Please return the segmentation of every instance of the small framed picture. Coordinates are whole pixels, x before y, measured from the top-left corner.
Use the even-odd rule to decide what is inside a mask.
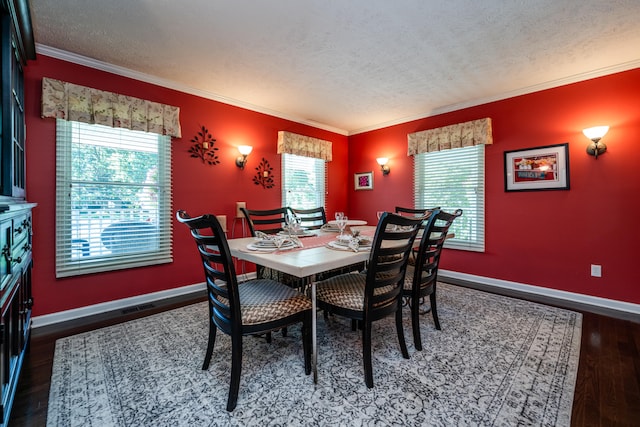
[[[568,143],[504,152],[505,182],[505,191],[564,190],[569,190],[569,164]]]
[[[369,172],[357,173],[354,174],[354,180],[355,190],[373,190],[373,172]]]

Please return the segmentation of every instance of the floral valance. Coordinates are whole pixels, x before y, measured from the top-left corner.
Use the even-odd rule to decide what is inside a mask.
[[[42,85],[42,118],[58,118],[62,119],[149,132],[181,138],[181,131],[179,119],[179,107],[171,106],[132,97],[95,89],[49,78],[43,78]]]
[[[285,153],[321,159],[327,161],[332,161],[332,142],[311,137],[292,133],[285,131],[279,131],[278,134],[277,153],[280,154]]]
[[[408,156],[423,153],[465,147],[476,145],[493,143],[492,135],[491,118],[485,118],[477,120],[431,129],[410,134],[408,134]]]

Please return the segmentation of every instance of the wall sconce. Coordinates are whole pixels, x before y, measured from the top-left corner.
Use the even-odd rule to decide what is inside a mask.
[[[609,126],[597,126],[589,128],[583,130],[584,135],[593,142],[589,145],[586,150],[589,155],[593,155],[597,159],[598,155],[603,154],[607,148],[605,144],[600,142],[601,138],[609,131]]]
[[[388,175],[390,172],[390,168],[387,164],[388,162],[388,158],[381,157],[376,159],[377,163],[380,165],[383,175]]]
[[[251,152],[253,147],[252,146],[244,145],[240,145],[242,146],[238,146],[238,151],[240,152],[241,156],[237,157],[236,162],[236,166],[240,168],[240,169],[244,169],[244,167],[247,161],[247,157]]]

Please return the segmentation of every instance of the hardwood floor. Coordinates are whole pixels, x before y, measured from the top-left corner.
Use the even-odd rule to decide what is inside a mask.
[[[583,311],[582,337],[580,359],[575,391],[571,426],[640,426],[640,323],[618,319]],[[33,336],[29,355],[25,361],[24,370],[21,377],[9,424],[13,427],[38,427],[46,425],[47,405],[55,342],[58,338],[129,320],[191,303],[196,301],[184,301],[179,303],[151,309],[58,332]]]

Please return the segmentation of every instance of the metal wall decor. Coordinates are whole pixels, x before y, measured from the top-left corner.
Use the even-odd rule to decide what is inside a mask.
[[[215,165],[220,163],[216,152],[220,149],[213,146],[216,141],[209,132],[207,128],[203,125],[198,133],[189,141],[193,143],[189,150],[188,150],[192,158],[200,158],[202,162],[211,165]]]
[[[261,185],[267,189],[274,187],[273,173],[273,169],[265,158],[263,158],[259,165],[255,168],[257,172],[253,179],[254,185]]]

